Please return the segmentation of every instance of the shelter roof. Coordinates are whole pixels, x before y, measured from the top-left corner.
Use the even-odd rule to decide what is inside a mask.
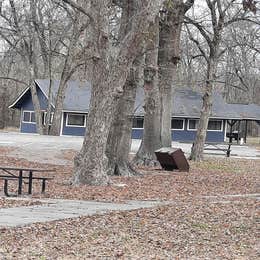
[[[230,104],[226,103],[221,93],[213,92],[213,100],[212,111],[210,116],[211,118],[230,119],[245,119],[260,120],[260,106],[253,104]],[[203,94],[188,88],[182,88],[175,90],[172,107],[172,116],[175,117],[199,118],[202,105],[202,98]],[[65,96],[63,107],[63,111],[80,112],[88,112],[91,95],[91,84],[88,82],[81,83],[78,81],[68,81]],[[139,88],[137,90],[137,95],[135,105],[135,110],[134,114],[141,117],[144,113],[143,107],[144,97],[143,89]],[[50,86],[50,81],[46,79],[39,79],[34,82],[48,99],[48,95]],[[8,108],[20,108],[24,99],[28,94],[29,88],[26,88],[18,97]],[[51,86],[52,105],[54,106],[59,85],[59,81],[53,79]]]

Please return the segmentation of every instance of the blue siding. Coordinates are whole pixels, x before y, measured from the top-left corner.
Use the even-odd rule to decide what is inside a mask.
[[[63,122],[62,131],[62,135],[66,135],[79,136],[84,136],[85,134],[86,128],[84,127],[76,127],[66,126],[66,121],[67,113],[63,113]]]
[[[33,103],[32,101],[32,97],[30,91],[29,91],[24,95],[24,99],[22,104],[21,105],[21,124],[20,131],[23,133],[36,133],[36,124],[34,123],[28,123],[22,122],[23,116],[23,111],[34,111]],[[39,100],[41,109],[46,111],[48,102],[47,99],[37,86],[37,93]]]
[[[175,141],[187,142],[191,142],[195,140],[196,132],[197,131],[187,130],[188,119],[185,120],[184,130],[172,130],[172,139]],[[63,116],[62,135],[83,136],[85,135],[85,127],[76,127],[66,126],[66,119],[67,113],[64,113]],[[208,131],[207,134],[206,141],[211,142],[224,142],[225,132],[225,121],[224,119],[223,131]],[[21,112],[25,111],[34,111],[31,95],[29,91],[23,96],[23,101],[21,107]],[[25,123],[21,121],[21,133],[36,133],[36,124],[30,123]],[[47,99],[38,87],[37,92],[39,98],[40,104],[42,110],[46,110],[47,106]],[[143,129],[132,129],[132,139],[142,139],[143,133]],[[24,115],[21,113],[21,117]]]
[[[194,141],[196,137],[196,130],[188,130],[188,119],[185,119],[185,121],[184,130],[173,130],[172,133],[172,138],[174,141],[178,141],[185,142],[185,141],[190,142]],[[221,131],[207,131],[206,140],[208,142],[224,142],[225,132],[225,120],[223,120],[223,130]]]
[[[22,122],[23,114],[23,110],[21,110],[21,124],[20,129],[21,133],[37,133],[36,126],[36,124],[34,123],[26,123]],[[28,108],[24,110],[29,110]],[[34,109],[30,110],[31,111]]]
[[[186,141],[191,142],[195,140],[196,135],[196,131],[182,130],[184,131],[173,130],[172,133],[172,137],[173,141],[182,141],[182,142]],[[224,140],[224,131],[218,132],[220,131],[207,131],[206,141],[211,142],[223,142]]]
[[[143,129],[132,129],[132,139],[142,139],[143,133]]]
[[[196,135],[196,131],[191,130],[187,130],[188,120],[189,119],[185,119],[184,130],[172,130],[172,140],[174,141],[187,142],[191,142],[195,140]],[[209,142],[224,142],[225,132],[225,121],[224,119],[223,126],[223,131],[207,131],[206,141]],[[132,132],[132,139],[141,139],[143,134],[143,129],[133,129]]]

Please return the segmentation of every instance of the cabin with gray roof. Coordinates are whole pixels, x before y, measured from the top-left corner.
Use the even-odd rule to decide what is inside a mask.
[[[176,90],[174,97],[172,107],[172,138],[174,141],[191,142],[195,140],[196,132],[202,104],[202,94],[191,89],[186,88]],[[227,126],[235,123],[233,122],[244,120],[253,120],[260,123],[260,106],[253,104],[246,105],[240,104],[227,104],[220,93],[214,93],[212,110],[209,122],[206,140],[208,142],[223,142],[226,140]],[[77,81],[69,81],[64,100],[62,116],[62,122],[60,135],[84,136],[86,129],[86,124],[91,94],[91,86],[89,82],[81,83]],[[26,88],[9,107],[10,108],[21,110],[20,132],[24,133],[36,133],[35,116],[30,89]],[[141,139],[143,132],[143,118],[144,114],[143,105],[143,90],[138,88],[135,106],[135,113],[133,117],[132,139]],[[35,80],[38,95],[42,112],[42,122],[45,123],[46,110],[48,102],[49,86],[49,80]],[[52,108],[54,110],[54,102],[60,81],[53,80],[51,88]]]

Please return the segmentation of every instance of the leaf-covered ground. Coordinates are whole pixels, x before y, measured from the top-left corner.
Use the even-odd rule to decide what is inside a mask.
[[[257,259],[256,201],[252,199],[247,199],[224,203],[197,200],[191,201],[177,201],[173,205],[149,209],[124,212],[114,212],[110,214],[59,221],[48,223],[34,224],[23,228],[7,229],[0,230],[1,243],[0,252],[4,259]]]
[[[103,187],[92,187],[88,186],[72,187],[68,185],[73,170],[72,166],[64,166],[42,165],[22,160],[15,160],[3,155],[0,159],[0,164],[51,168],[56,167],[55,179],[47,184],[47,192],[43,197],[76,199],[110,201],[136,200],[153,199],[171,201],[170,205],[156,208],[123,212],[113,212],[109,214],[36,224],[20,228],[0,228],[0,259],[164,259],[259,259],[259,244],[257,244],[257,212],[260,201],[253,197],[243,195],[259,193],[260,160],[211,159],[200,163],[191,163],[191,169],[189,173],[167,172],[157,169],[139,168],[144,177],[123,178],[119,177],[112,178],[114,185]],[[34,197],[41,197],[40,186],[34,186]],[[242,195],[233,197],[229,197],[225,195]],[[119,186],[115,184],[126,184]]]
[[[31,206],[36,205],[40,205],[44,204],[40,202],[41,201],[33,200],[15,200],[15,199],[13,200],[7,199],[3,197],[2,199],[0,196],[0,208],[9,208],[14,207]]]

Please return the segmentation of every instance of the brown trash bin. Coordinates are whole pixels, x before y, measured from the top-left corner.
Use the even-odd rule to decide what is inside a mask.
[[[155,151],[155,152],[157,159],[161,165],[164,170],[171,171],[175,169],[178,169],[179,171],[188,172],[189,170],[189,165],[184,153],[181,149],[177,148],[172,148],[164,147]]]

